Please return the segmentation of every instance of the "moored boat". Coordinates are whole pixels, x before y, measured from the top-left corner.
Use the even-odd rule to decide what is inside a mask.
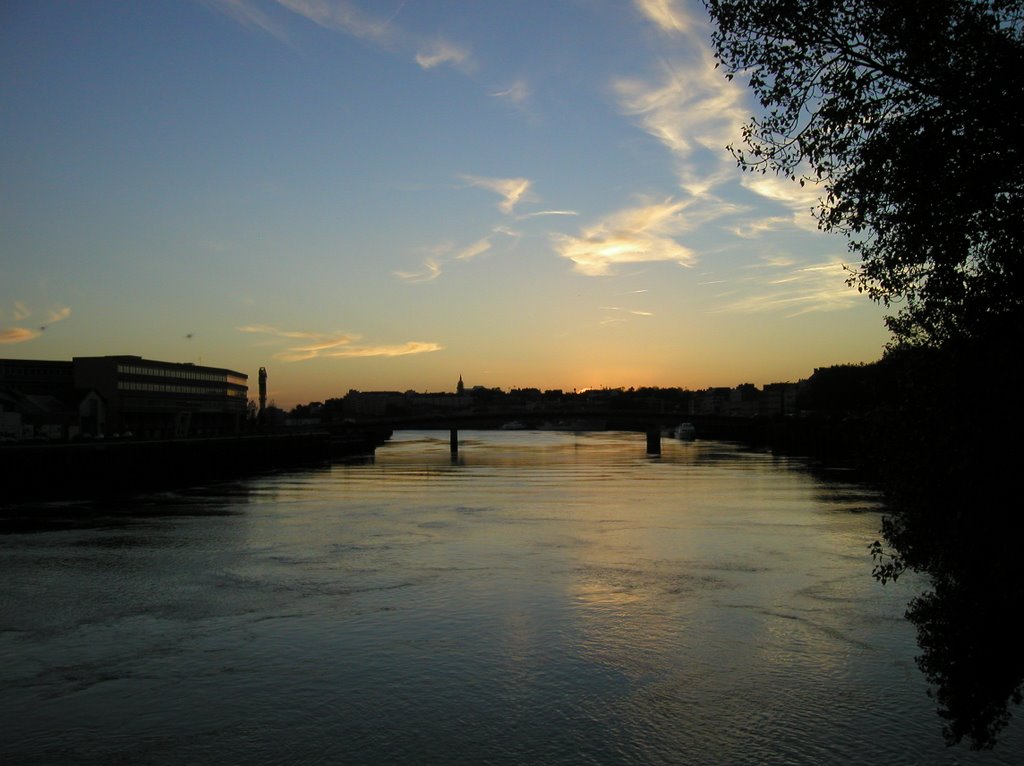
[[[693,424],[688,422],[683,422],[675,430],[674,435],[676,439],[687,441],[695,439],[696,434],[696,430]]]

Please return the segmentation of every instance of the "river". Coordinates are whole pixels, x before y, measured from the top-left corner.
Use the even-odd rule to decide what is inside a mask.
[[[459,458],[451,460],[447,432],[400,432],[368,462],[321,467],[115,502],[7,508],[0,543],[0,758],[4,763],[721,764],[1009,764],[1024,750],[1021,728],[1012,723],[992,753],[945,747],[928,686],[915,666],[915,630],[902,617],[907,603],[925,584],[911,575],[883,586],[872,579],[868,545],[878,537],[882,501],[872,490],[815,474],[804,462],[714,442],[665,440],[661,457],[647,457],[642,433],[462,432]]]

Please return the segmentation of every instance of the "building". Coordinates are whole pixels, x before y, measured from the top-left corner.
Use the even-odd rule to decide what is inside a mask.
[[[62,395],[74,386],[73,366],[71,362],[63,361],[11,359],[0,359],[0,389],[12,389],[35,395]]]
[[[786,382],[766,384],[763,388],[759,408],[759,414],[767,416],[792,415],[797,412],[797,397],[799,389],[798,384]]]
[[[728,412],[732,389],[728,387],[713,387],[696,392],[691,402],[692,415],[723,416]]]
[[[349,417],[370,418],[379,418],[409,414],[409,406],[405,394],[395,391],[381,391],[363,392],[351,390],[343,398],[345,415]]]
[[[0,359],[0,437],[3,441],[38,438],[43,439],[59,439],[78,432],[78,408],[80,403],[89,398],[86,393],[77,391],[74,386],[72,362],[43,360]]]
[[[52,425],[56,401],[62,403],[63,436],[130,434],[136,437],[161,438],[230,434],[238,431],[245,417],[248,399],[247,375],[227,369],[144,359],[137,356],[106,356],[102,357],[75,357],[69,362],[21,360],[0,360],[0,390],[7,395],[5,408],[21,409],[23,436],[25,427],[35,427],[27,404],[38,403],[40,395],[51,398],[49,419]],[[58,436],[51,428],[50,438]]]
[[[113,433],[125,433],[160,438],[210,435],[236,433],[244,419],[248,400],[247,375],[226,369],[143,359],[135,356],[73,357],[75,388],[94,390],[105,400],[107,428]]]

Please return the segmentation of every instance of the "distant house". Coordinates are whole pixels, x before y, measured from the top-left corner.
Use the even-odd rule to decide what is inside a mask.
[[[350,390],[344,398],[344,409],[346,416],[363,418],[382,417],[406,412],[407,408],[406,398],[403,393],[395,391],[383,391],[363,392]]]
[[[731,393],[731,389],[727,387],[713,387],[696,392],[692,401],[693,415],[726,415]]]
[[[758,414],[760,392],[754,384],[744,383],[735,387],[730,390],[728,402],[723,413],[731,417],[749,418]]]
[[[465,410],[472,404],[472,397],[463,392],[454,394],[446,392],[428,393],[407,392],[405,396],[408,405],[411,411],[420,414],[439,412],[449,412]]]
[[[763,388],[759,408],[759,415],[766,416],[791,415],[795,413],[797,408],[798,383],[767,383]]]

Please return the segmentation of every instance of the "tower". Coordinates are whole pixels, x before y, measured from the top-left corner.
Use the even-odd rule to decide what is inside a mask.
[[[267,384],[267,372],[265,367],[261,367],[258,374],[259,396],[259,413],[262,417],[266,408]]]
[[[464,394],[465,386],[461,374],[460,374],[456,389],[456,394],[460,395]]]

